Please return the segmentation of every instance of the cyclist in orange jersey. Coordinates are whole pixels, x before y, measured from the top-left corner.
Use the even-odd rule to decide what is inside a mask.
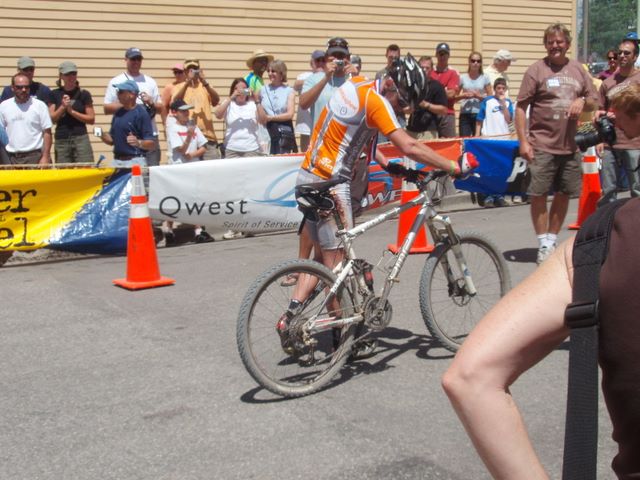
[[[310,144],[298,174],[297,185],[322,183],[328,181],[341,181],[332,187],[333,198],[344,228],[353,228],[350,188],[353,168],[362,151],[369,146],[374,147],[378,132],[382,133],[406,156],[418,162],[448,171],[453,175],[461,173],[461,163],[447,159],[407,134],[400,126],[394,112],[408,107],[413,108],[423,100],[426,93],[426,80],[420,67],[410,53],[404,58],[396,60],[383,77],[374,82],[358,76],[352,78],[334,92],[315,124]],[[309,235],[313,241],[317,259],[332,269],[343,260],[344,251],[336,234],[338,227],[333,215],[311,218],[305,213],[302,234]],[[276,328],[283,350],[289,354],[295,354],[295,348],[289,336],[289,323],[315,286],[312,282],[297,282],[288,309],[277,321]],[[376,152],[375,159],[390,174],[403,176],[411,172],[399,163],[390,163],[380,152]],[[355,358],[361,358],[372,353],[376,346],[376,339],[364,339],[353,346]],[[334,331],[334,348],[339,340],[339,329]]]
[[[306,153],[297,180],[297,185],[323,182],[329,180],[345,180],[333,187],[338,209],[343,213],[344,228],[351,228],[353,224],[350,201],[350,186],[353,168],[362,151],[371,145],[380,131],[406,156],[418,162],[449,171],[453,174],[461,172],[458,164],[442,156],[409,135],[400,127],[393,108],[413,107],[421,101],[425,93],[425,80],[422,70],[409,53],[405,58],[397,59],[386,75],[376,82],[359,76],[353,77],[334,93],[315,124],[309,148]],[[338,229],[333,219],[329,217],[317,221],[305,220],[304,228],[314,241],[314,247],[322,253],[322,262],[331,269],[343,259],[343,252],[335,233]],[[391,174],[402,175],[407,170],[399,164],[392,164],[378,151],[375,157],[377,162]]]

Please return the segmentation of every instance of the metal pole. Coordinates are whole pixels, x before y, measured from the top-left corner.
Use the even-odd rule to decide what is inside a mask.
[[[583,62],[587,64],[589,60],[588,56],[589,50],[589,15],[589,0],[583,0]]]

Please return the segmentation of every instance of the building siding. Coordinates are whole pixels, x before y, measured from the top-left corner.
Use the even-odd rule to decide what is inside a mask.
[[[420,1],[396,0],[380,4],[366,0],[338,0],[262,1],[237,0],[201,1],[150,0],[126,1],[4,0],[0,22],[0,75],[8,85],[19,56],[31,55],[37,63],[36,78],[53,88],[57,77],[57,65],[64,60],[72,60],[78,64],[80,85],[92,93],[97,116],[95,124],[107,129],[111,118],[102,114],[102,102],[107,81],[124,68],[124,51],[132,45],[141,48],[145,57],[142,70],[156,79],[160,89],[171,80],[170,66],[188,57],[199,58],[209,81],[223,98],[227,96],[231,79],[247,74],[246,60],[254,49],[262,48],[288,63],[290,85],[297,75],[307,69],[310,52],[325,45],[330,36],[345,36],[350,43],[351,50],[363,58],[363,74],[371,77],[385,65],[384,51],[388,43],[396,43],[415,56],[432,53],[437,42],[446,41],[452,48],[451,65],[461,71],[465,71],[467,54],[473,49],[480,50],[489,64],[496,49],[509,48],[519,60],[510,70],[515,93],[525,67],[545,53],[541,43],[541,32],[550,22],[561,21],[575,29],[575,0],[543,1],[480,2],[476,0]],[[96,156],[111,151],[109,147],[93,139]],[[215,129],[222,138],[223,125],[218,121]],[[161,128],[161,139],[164,147],[164,133]]]

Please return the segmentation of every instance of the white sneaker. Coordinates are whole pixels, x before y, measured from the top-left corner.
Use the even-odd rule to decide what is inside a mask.
[[[237,231],[229,230],[228,230],[228,231],[224,233],[222,237],[225,239],[232,239],[243,238],[245,233]]]
[[[541,246],[538,250],[536,263],[539,265],[549,258],[556,248],[556,244],[554,244],[550,246]]]

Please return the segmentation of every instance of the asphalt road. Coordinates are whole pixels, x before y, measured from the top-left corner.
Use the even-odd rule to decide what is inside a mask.
[[[100,257],[10,265],[0,268],[2,308],[0,329],[0,479],[175,479],[473,479],[489,478],[448,403],[438,381],[453,357],[429,337],[418,309],[417,283],[425,256],[414,256],[407,263],[391,298],[394,308],[394,322],[381,334],[381,346],[375,357],[348,365],[334,384],[319,393],[297,400],[282,400],[258,387],[244,369],[235,348],[235,322],[240,302],[250,282],[271,264],[295,256],[297,240],[293,233],[159,249],[161,273],[176,279],[175,286],[132,293],[110,285],[112,279],[124,276],[124,257]],[[521,406],[535,446],[552,477],[560,477],[564,423],[567,347],[559,349],[516,382],[512,392]],[[504,252],[515,284],[535,269],[535,243],[526,206],[488,210],[470,209],[451,214],[458,230],[480,231],[494,240]],[[395,240],[395,221],[368,232],[355,246],[368,259],[377,258],[386,244]],[[613,452],[608,418],[602,407],[599,460],[600,478],[612,477],[608,466]],[[569,221],[575,221],[576,201],[572,201]]]

